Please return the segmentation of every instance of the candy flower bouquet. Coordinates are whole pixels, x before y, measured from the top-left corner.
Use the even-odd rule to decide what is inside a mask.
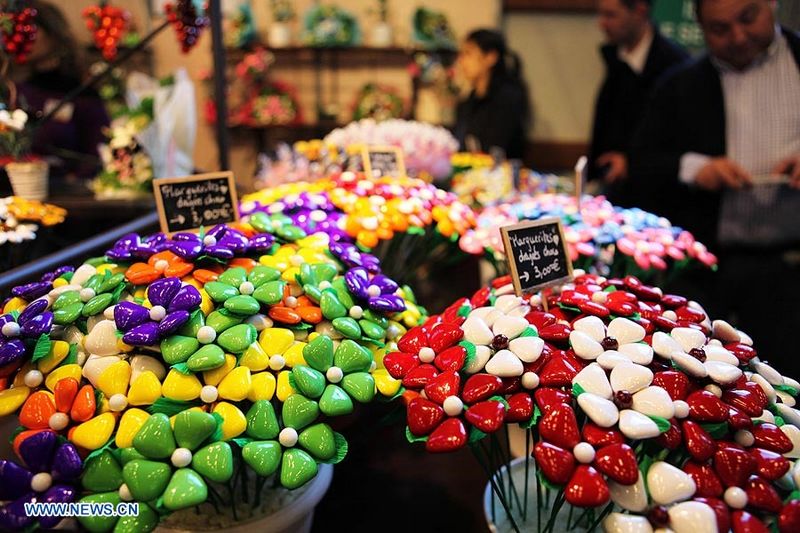
[[[603,197],[584,196],[579,206],[574,196],[563,194],[543,194],[535,196],[522,195],[510,201],[485,208],[477,217],[475,229],[467,231],[460,241],[461,248],[466,252],[486,257],[501,274],[505,272],[505,253],[499,228],[525,220],[534,220],[545,217],[558,217],[562,220],[570,258],[576,266],[611,276],[635,275],[646,281],[660,280],[664,284],[687,268],[705,268],[716,269],[717,258],[689,232],[673,226],[665,218],[637,209],[625,209],[613,206]]]
[[[408,440],[425,446],[428,452],[439,453],[470,447],[488,472],[505,464],[490,481],[498,503],[486,511],[494,522],[501,507],[509,517],[508,529],[533,531],[598,530],[614,533],[766,531],[793,532],[800,528],[800,412],[795,408],[800,382],[781,374],[767,359],[777,354],[760,354],[756,340],[722,320],[711,320],[699,304],[644,283],[635,277],[607,278],[577,271],[574,281],[547,295],[548,312],[540,296],[523,299],[514,295],[509,278],[502,278],[407,332],[382,362],[389,374],[402,382],[401,396],[406,407]],[[525,474],[511,477],[503,428],[513,424],[524,429],[531,455],[515,464]]]
[[[26,502],[139,503],[138,517],[79,517],[80,526],[91,531],[150,531],[172,513],[206,504],[202,512],[244,520],[243,510],[266,509],[261,497],[268,486],[295,490],[312,481],[321,470],[346,458],[347,442],[337,430],[337,418],[351,413],[361,404],[396,395],[401,383],[388,374],[381,361],[394,340],[424,319],[424,310],[413,303],[413,295],[382,273],[378,262],[362,262],[357,251],[339,249],[326,233],[308,234],[282,214],[247,224],[221,225],[194,233],[126,235],[100,258],[91,259],[77,268],[62,267],[36,281],[13,289],[0,314],[0,415],[18,414],[20,427],[12,436],[16,460],[0,460],[0,484],[3,488],[0,530],[57,526],[61,517],[35,518],[23,513]]]

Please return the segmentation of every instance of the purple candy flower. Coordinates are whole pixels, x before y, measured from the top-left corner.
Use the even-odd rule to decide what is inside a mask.
[[[359,267],[364,267],[368,272],[376,274],[381,273],[380,262],[374,255],[366,253],[360,251],[355,244],[344,242],[330,242],[329,247],[332,254],[343,263],[350,268]]]
[[[188,260],[194,260],[203,255],[223,260],[229,260],[236,256],[246,255],[250,252],[261,252],[268,251],[274,243],[274,237],[268,234],[260,234],[249,239],[241,232],[223,224],[219,224],[211,229],[202,237],[193,233],[183,232],[173,235],[170,249],[177,255]]]
[[[69,503],[76,500],[77,491],[74,486],[82,472],[82,461],[74,445],[68,442],[60,443],[55,433],[51,431],[42,431],[25,438],[19,446],[19,456],[27,468],[9,460],[0,460],[0,500],[7,502],[0,509],[0,529],[4,531],[18,531],[33,524],[36,518],[25,514],[24,504],[34,502]],[[64,517],[44,517],[39,519],[39,526],[44,529],[54,528]]]
[[[62,266],[54,271],[44,274],[39,281],[34,282],[15,287],[11,291],[12,295],[23,299],[29,301],[39,298],[50,292],[53,287],[53,281],[66,273],[74,271],[74,267]]]
[[[183,285],[179,278],[169,277],[155,281],[149,286],[147,291],[148,299],[153,306],[149,309],[141,305],[127,301],[121,302],[114,307],[114,318],[117,328],[124,333],[122,340],[127,344],[133,346],[151,346],[155,344],[162,338],[174,332],[189,320],[191,313],[201,304],[201,296],[198,290],[192,285]]]
[[[350,292],[359,299],[366,302],[369,308],[376,311],[393,313],[404,311],[406,307],[403,299],[395,294],[399,287],[397,283],[382,274],[374,275],[371,279],[365,267],[357,267],[349,270],[345,275],[345,282]]]
[[[135,233],[131,233],[124,236],[117,241],[111,249],[107,251],[105,255],[110,259],[117,261],[132,261],[141,260],[146,261],[151,256],[168,248],[169,241],[165,234],[159,232],[144,238]]]
[[[27,353],[26,339],[36,340],[43,334],[50,334],[53,324],[53,313],[47,310],[49,304],[46,299],[40,298],[30,303],[15,320],[14,314],[7,314],[0,316],[0,367],[19,361]]]

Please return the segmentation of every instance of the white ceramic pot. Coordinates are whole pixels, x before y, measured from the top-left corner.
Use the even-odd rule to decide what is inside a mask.
[[[15,162],[6,164],[5,168],[15,195],[30,200],[43,200],[47,198],[48,194],[48,181],[49,167],[47,163],[42,161],[33,161],[31,162]]]
[[[284,48],[291,45],[291,29],[288,23],[282,22],[275,22],[269,27],[268,39],[268,43],[271,48]]]
[[[314,509],[327,491],[331,483],[333,472],[333,465],[323,464],[319,466],[318,474],[302,491],[300,495],[283,506],[276,512],[254,519],[228,525],[221,529],[201,529],[196,527],[186,528],[170,525],[170,527],[161,526],[156,529],[155,533],[191,533],[201,531],[225,531],[225,533],[309,533],[313,523]],[[193,510],[188,510],[193,514]]]
[[[515,497],[510,511],[520,532],[536,532],[540,530],[538,524],[541,519],[541,529],[544,529],[550,517],[551,508],[557,494],[554,490],[550,493],[549,506],[547,501],[543,501],[541,511],[537,506],[537,496],[536,471],[534,459],[530,457],[528,465],[528,495],[526,520],[523,520],[523,511],[517,504]],[[489,530],[493,533],[511,533],[514,529],[498,497],[494,494],[491,483],[487,483],[484,493],[484,512]],[[520,503],[524,504],[525,470],[525,458],[521,457],[511,461],[510,468]],[[552,531],[557,532],[566,532],[571,531],[576,533],[586,531],[587,524],[583,523],[579,526],[572,524],[568,525],[570,505],[565,503],[556,517]],[[506,466],[494,475],[495,481],[498,485],[502,483],[505,491],[509,495],[510,486]],[[584,509],[574,508],[572,517],[575,521],[583,513]],[[540,511],[542,516],[536,516]]]
[[[370,40],[371,46],[376,47],[384,48],[392,46],[393,42],[393,35],[392,28],[387,22],[381,22],[372,27],[371,31]]]

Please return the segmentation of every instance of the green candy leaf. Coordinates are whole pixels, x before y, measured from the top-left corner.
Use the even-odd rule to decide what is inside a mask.
[[[184,362],[185,363],[179,363],[171,366],[171,369],[173,369],[182,374],[187,375],[191,374],[191,370],[189,369],[188,364]]]
[[[77,364],[77,356],[78,346],[75,344],[71,344],[69,348],[68,354],[59,366],[62,366],[72,364]]]
[[[778,390],[784,392],[794,397],[798,396],[799,393],[800,395],[800,391],[788,385],[783,385],[774,386],[774,390]]]
[[[247,437],[237,437],[239,438],[234,438],[229,441],[233,443],[242,448],[248,444],[254,441],[254,439]]]
[[[486,434],[474,427],[470,427],[470,433],[468,439],[469,444],[475,443],[481,440],[487,436]]]
[[[529,429],[535,426],[538,422],[542,415],[541,411],[538,406],[539,405],[534,404],[534,412],[532,416],[529,421],[518,424],[524,429]]]
[[[538,337],[538,334],[536,330],[532,327],[528,326],[523,331],[518,337]]]
[[[147,411],[152,414],[161,413],[171,417],[187,409],[201,405],[201,403],[197,401],[180,401],[162,397],[156,400],[152,405],[147,408]]]
[[[548,480],[541,469],[537,469],[536,474],[539,478],[541,484],[547,489],[556,492],[560,492],[564,487],[555,484]]]
[[[575,398],[577,398],[582,394],[586,392],[584,388],[578,383],[573,383],[572,388],[572,393]]]
[[[467,318],[471,311],[471,306],[469,305],[462,305],[458,310],[456,314],[458,317]]]
[[[427,436],[418,437],[413,434],[408,427],[409,426],[406,426],[405,431],[406,439],[407,439],[409,443],[424,442],[428,440]]]
[[[669,421],[665,418],[656,416],[648,415],[649,418],[655,422],[659,429],[660,433],[664,433],[670,429],[671,425]]]
[[[474,360],[476,356],[476,348],[474,344],[468,341],[462,341],[457,344],[464,348],[466,352],[465,360],[462,368],[467,368],[471,365]]]
[[[721,422],[719,423],[711,423],[699,424],[712,438],[716,439],[720,439],[724,437],[728,432],[728,422]]]
[[[52,346],[52,342],[47,334],[41,334],[36,343],[31,360],[31,362],[36,362],[42,359],[47,356],[50,352]]]
[[[339,463],[344,460],[348,452],[349,446],[344,436],[337,432],[333,432],[336,449],[334,457],[327,461],[322,461],[325,463],[334,465]]]

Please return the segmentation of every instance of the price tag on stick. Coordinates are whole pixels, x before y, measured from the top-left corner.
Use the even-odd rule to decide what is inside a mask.
[[[155,179],[153,183],[161,230],[168,234],[181,231],[195,231],[202,227],[209,227],[222,223],[237,222],[239,218],[237,195],[233,173],[228,171],[187,176]]]
[[[572,264],[569,258],[560,219],[556,217],[534,220],[500,228],[511,275],[516,294],[520,296],[537,292],[549,287],[567,282],[572,279]]]
[[[365,146],[362,150],[362,155],[365,174],[373,178],[387,177],[402,177],[406,176],[403,151],[398,147],[386,146]]]

